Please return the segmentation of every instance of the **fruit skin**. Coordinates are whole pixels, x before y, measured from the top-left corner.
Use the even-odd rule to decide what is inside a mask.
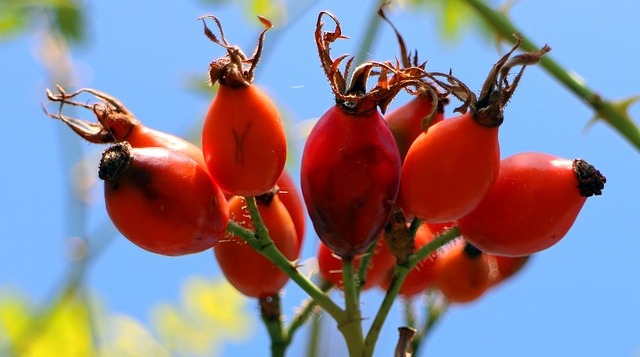
[[[411,297],[419,294],[427,289],[434,283],[435,275],[434,265],[438,258],[437,251],[420,261],[407,275],[398,293],[406,297]],[[427,224],[422,224],[415,233],[415,248],[414,252],[421,248],[432,240],[434,236]],[[381,281],[380,286],[382,289],[387,290],[391,284],[391,280],[393,276],[393,266]]]
[[[287,151],[285,131],[276,106],[266,94],[254,84],[236,88],[221,84],[211,104],[205,119],[202,134],[202,149],[209,172],[224,191],[238,196],[257,196],[267,192],[274,187],[284,168]]]
[[[441,292],[445,296],[448,301],[458,303],[465,303],[473,301],[483,295],[490,285],[490,268],[487,255],[478,250],[461,239],[455,240],[452,246],[447,247],[440,251],[438,259],[434,265],[435,285]]]
[[[422,94],[424,95],[418,95],[405,104],[389,112],[384,116],[394,137],[402,159],[405,158],[410,146],[423,131],[421,127],[424,119],[429,116],[432,110],[433,102],[430,95]],[[444,112],[438,109],[431,120],[430,125],[436,124],[444,119]]]
[[[480,249],[490,254],[509,256],[519,256],[530,255],[550,247],[558,242],[569,230],[585,202],[586,197],[582,196],[578,187],[579,182],[573,167],[573,161],[542,153],[520,153],[504,159],[501,163],[499,177],[494,187],[476,208],[458,221],[459,228],[466,239]]]
[[[383,237],[380,237],[377,242],[372,256],[368,266],[364,283],[361,288],[363,291],[371,288],[379,284],[386,274],[395,264],[395,258],[391,253],[388,248]],[[339,288],[343,290],[342,275],[342,259],[331,252],[328,247],[319,241],[317,256],[320,273],[325,280],[329,281]],[[361,256],[357,256],[354,260],[355,269],[357,270],[360,264]]]
[[[409,150],[403,164],[400,192],[402,208],[409,214],[431,223],[440,223],[456,220],[471,211],[491,188],[497,177],[500,159],[500,151],[498,139],[498,127],[485,127],[475,121],[470,111],[459,116],[439,122],[431,127],[414,141]]]
[[[490,276],[490,286],[494,286],[502,283],[516,274],[527,264],[531,256],[510,257],[502,256],[488,255],[488,257],[491,269]]]
[[[301,166],[301,187],[306,206],[314,227],[321,241],[336,254],[344,259],[363,253],[377,238],[384,227],[396,198],[399,186],[401,162],[398,150],[388,126],[377,111],[371,111],[358,116],[348,114],[335,105],[327,111],[318,121],[311,132],[304,147]]]
[[[224,240],[220,241],[213,249],[217,261],[223,273],[229,282],[240,292],[248,297],[265,298],[277,294],[289,280],[288,276],[259,252],[255,250],[241,238],[228,233]],[[276,194],[268,204],[258,201],[258,209],[271,238],[274,244],[288,260],[296,260],[299,248],[294,225],[289,213]],[[245,198],[236,196],[229,200],[229,209],[231,219],[247,229],[254,230],[254,226],[248,210]]]
[[[134,147],[142,148],[143,147],[161,147],[180,152],[188,156],[194,160],[200,165],[206,168],[203,154],[201,149],[192,143],[177,136],[150,128],[140,124],[139,124],[132,127],[128,135],[119,141],[127,141]]]
[[[143,249],[159,254],[173,256],[195,253],[211,248],[224,236],[229,219],[227,202],[220,189],[212,180],[205,169],[194,160],[179,152],[157,147],[143,148],[133,148],[125,142],[113,146],[105,151],[100,167],[100,177],[105,179],[104,190],[106,208],[109,216],[116,227],[125,237]],[[121,153],[126,151],[129,156],[128,163],[121,169],[118,177],[108,177],[110,155],[117,151]]]
[[[304,204],[299,188],[296,185],[291,175],[288,171],[284,170],[277,182],[278,190],[277,194],[280,200],[287,209],[293,221],[295,227],[298,240],[298,244],[300,249],[302,248],[304,242],[304,238],[306,227],[306,218]]]

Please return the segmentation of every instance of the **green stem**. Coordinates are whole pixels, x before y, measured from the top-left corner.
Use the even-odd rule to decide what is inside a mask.
[[[414,337],[412,344],[412,349],[414,354],[417,355],[420,348],[423,344],[424,341],[436,324],[447,310],[448,305],[441,295],[439,297],[441,301],[438,301],[437,295],[441,294],[438,292],[429,292],[427,295],[427,317],[423,326]]]
[[[412,236],[415,236],[416,233],[420,227],[422,225],[423,221],[417,218],[413,218],[409,227],[409,231]]]
[[[286,274],[318,304],[322,308],[338,322],[345,317],[345,312],[311,281],[307,277],[300,273],[295,265],[285,257],[275,246],[273,242],[267,243],[261,242],[267,239],[271,241],[268,237],[262,237],[258,238],[257,234],[247,229],[232,221],[227,227],[227,231],[246,241],[251,247],[265,256]],[[254,225],[258,226],[257,221],[254,221]],[[253,200],[248,198],[247,203]],[[256,205],[254,199],[252,204]],[[260,218],[259,222],[263,222]]]
[[[303,304],[291,321],[288,328],[286,330],[285,336],[288,344],[292,342],[293,336],[298,329],[312,316],[318,305],[312,298],[308,298]],[[320,285],[320,289],[325,293],[329,291],[333,288],[333,284],[328,282],[324,282]]]
[[[549,73],[593,109],[596,113],[616,130],[638,150],[640,151],[640,129],[625,111],[620,109],[612,102],[604,99],[598,94],[587,86],[574,75],[570,73],[561,66],[548,55],[544,55],[540,61],[540,65]],[[481,0],[465,0],[497,33],[513,43],[514,39],[513,34],[517,33],[521,35],[523,41],[521,46],[523,50],[530,51],[534,51],[540,49],[513,24],[505,15],[492,9]]]
[[[365,254],[361,256],[359,263],[357,274],[357,292],[359,295],[366,281],[368,269],[373,256],[375,253],[376,247],[378,242],[376,241],[366,252]],[[380,237],[377,239],[385,239]]]
[[[322,325],[321,324],[321,320],[322,312],[320,312],[312,319],[311,326],[309,330],[309,335],[307,347],[307,352],[306,357],[319,357]]]
[[[278,294],[268,297],[259,299],[261,315],[263,321],[271,339],[271,357],[284,357],[288,344],[283,327],[281,315],[281,307],[280,298]]]
[[[355,275],[354,268],[354,262],[353,258],[342,258],[343,286],[345,297],[346,319],[343,321],[339,321],[338,328],[345,338],[348,348],[350,356],[361,356],[362,353],[364,337],[363,336],[361,311],[359,302],[358,283]]]
[[[357,53],[355,57],[354,63],[359,64],[364,63],[368,54],[372,48],[373,44],[377,37],[377,33],[381,22],[381,18],[378,14],[378,9],[384,5],[388,0],[380,0],[374,3],[375,8],[369,12],[371,16],[367,22],[367,27],[365,30],[365,36],[361,42]]]
[[[456,226],[436,237],[430,242],[418,250],[411,256],[406,264],[402,265],[396,265],[391,283],[382,302],[377,314],[374,319],[365,339],[365,343],[363,356],[372,356],[381,330],[395,299],[404,280],[409,272],[418,262],[427,257],[441,247],[450,242],[459,236],[460,232],[457,226]]]
[[[416,327],[416,316],[412,298],[406,297],[402,299],[403,301],[405,320],[406,325],[410,327]]]

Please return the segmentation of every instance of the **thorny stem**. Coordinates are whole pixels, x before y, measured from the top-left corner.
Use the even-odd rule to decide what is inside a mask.
[[[246,241],[250,246],[265,256],[286,274],[318,304],[322,308],[337,321],[344,319],[345,313],[326,293],[321,290],[305,276],[300,273],[294,263],[288,260],[275,246],[268,235],[262,236],[247,229],[232,221],[227,227],[227,231]],[[256,227],[264,224],[259,216],[254,217],[257,209],[254,198],[247,198],[247,202]],[[260,231],[266,232],[266,229],[261,228]],[[252,205],[255,209],[251,209]]]
[[[376,242],[369,247],[365,253],[361,257],[359,263],[357,274],[357,293],[360,294],[362,288],[366,282],[368,269],[378,244],[377,239]],[[379,236],[378,239],[382,239]]]
[[[338,328],[344,336],[346,341],[350,356],[359,356],[362,354],[363,342],[362,320],[358,290],[357,286],[358,282],[354,270],[354,258],[342,258],[343,286],[345,298],[345,305],[347,317],[345,321],[338,323]]]
[[[365,339],[365,344],[363,356],[372,356],[374,351],[376,342],[382,329],[384,323],[403,282],[410,270],[422,260],[431,254],[437,249],[457,238],[461,234],[457,226],[448,230],[442,234],[436,237],[430,242],[418,250],[411,256],[406,264],[402,265],[398,264],[395,267],[391,283],[369,330]]]
[[[597,114],[617,131],[638,150],[640,151],[640,129],[631,118],[628,113],[620,109],[611,101],[605,99],[596,92],[587,86],[550,57],[545,55],[540,61],[540,65],[550,74],[594,110]],[[481,0],[465,0],[477,13],[481,17],[499,34],[510,41],[514,42],[512,36],[515,32],[521,34],[522,40],[522,49],[528,51],[535,51],[538,47],[517,28],[514,23],[501,13],[492,9]]]
[[[381,19],[376,13],[376,11],[370,11],[371,16],[367,22],[367,26],[365,32],[365,36],[360,43],[357,53],[355,57],[355,63],[363,63],[372,47],[377,35],[378,30],[380,25]],[[374,9],[378,9],[382,7],[388,0],[379,0],[374,3]]]
[[[318,306],[314,299],[310,298],[303,302],[301,307],[294,317],[292,319],[288,327],[285,332],[285,337],[287,344],[290,344],[292,340],[295,333],[311,316],[315,315],[319,315],[319,311]],[[319,287],[323,292],[327,292],[333,288],[332,284],[328,282],[323,282]]]
[[[278,294],[264,298],[260,298],[259,301],[261,316],[267,330],[271,339],[271,357],[284,357],[286,349],[288,345],[282,323],[281,308],[280,298]]]
[[[433,328],[444,314],[448,307],[446,300],[441,296],[439,292],[432,291],[427,293],[427,316],[421,329],[418,330],[412,342],[413,349],[413,353],[417,354],[420,348],[422,347],[425,340]]]

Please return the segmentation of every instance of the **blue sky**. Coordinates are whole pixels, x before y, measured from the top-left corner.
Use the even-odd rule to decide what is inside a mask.
[[[640,266],[636,255],[640,250],[640,236],[635,230],[638,217],[640,154],[602,122],[586,128],[592,111],[539,68],[528,68],[520,86],[506,110],[500,137],[503,156],[524,151],[542,151],[569,158],[582,157],[602,171],[609,180],[602,196],[589,199],[569,234],[557,245],[535,257],[519,276],[471,304],[452,307],[429,339],[423,355],[482,356],[640,356]],[[35,302],[45,302],[68,268],[67,234],[81,234],[82,225],[68,226],[67,199],[71,174],[62,170],[67,148],[79,148],[93,165],[102,147],[79,142],[65,127],[43,115],[41,105],[48,82],[45,70],[35,55],[42,41],[36,33],[0,44],[0,144],[3,173],[0,177],[0,286],[13,286],[27,293]],[[202,119],[210,99],[186,90],[186,79],[193,74],[204,77],[209,63],[224,52],[204,38],[198,16],[213,12],[222,20],[229,41],[252,51],[259,26],[237,6],[204,7],[200,2],[113,1],[88,3],[89,42],[73,51],[77,87],[91,86],[119,97],[147,126],[182,135]],[[603,96],[615,99],[638,94],[640,73],[636,30],[630,24],[636,23],[640,4],[633,0],[616,1],[603,6],[601,1],[564,2],[522,0],[515,5],[510,15],[525,33],[539,44],[548,43],[553,49],[550,56],[574,71]],[[292,123],[318,117],[332,105],[332,96],[320,68],[312,36],[318,10],[329,10],[339,17],[350,40],[334,45],[335,53],[355,53],[372,6],[334,1],[318,1],[288,29],[269,33],[256,83],[266,89],[285,111]],[[147,253],[118,236],[91,265],[86,284],[104,299],[111,310],[147,320],[150,307],[158,301],[177,301],[182,280],[191,275],[215,276],[219,274],[211,253],[170,259]],[[431,70],[450,70],[477,92],[498,54],[482,34],[466,31],[457,42],[443,42],[437,29],[438,19],[428,11],[410,14],[405,11],[391,14],[410,48],[417,48]],[[251,342],[225,346],[225,356],[244,352],[267,356],[266,332],[258,324]],[[393,34],[383,25],[370,58],[388,60],[398,53]],[[85,231],[94,232],[106,216],[98,188],[93,191]],[[394,346],[400,311],[395,308],[385,328],[377,355],[388,355]],[[284,312],[289,315],[303,295],[296,286],[288,285]],[[365,314],[373,315],[382,295],[374,292],[363,295]],[[314,255],[316,238],[310,229],[303,253],[304,258]],[[291,143],[300,153],[302,142],[293,124]],[[300,353],[305,341],[296,341],[291,355]],[[640,118],[640,106],[632,108],[632,115]],[[299,156],[292,159],[292,168],[296,173]],[[393,107],[407,98],[399,97]],[[341,337],[334,333],[332,343]]]

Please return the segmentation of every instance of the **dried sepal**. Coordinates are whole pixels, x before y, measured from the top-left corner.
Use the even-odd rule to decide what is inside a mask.
[[[330,54],[330,45],[338,39],[348,38],[343,35],[340,23],[336,17],[328,12],[324,11],[319,14],[316,25],[315,38],[321,63],[336,99],[336,103],[344,110],[355,115],[363,114],[378,108],[384,113],[388,105],[398,92],[410,86],[420,85],[421,79],[425,77],[426,73],[423,68],[411,66],[406,68],[401,68],[398,60],[395,66],[389,62],[368,61],[356,67],[350,75],[354,58],[345,54],[333,60]],[[332,31],[323,31],[324,24],[323,17],[328,17],[333,21],[335,26]],[[378,77],[372,89],[367,86],[369,79],[374,76]],[[340,70],[341,65],[345,58],[348,58],[344,71]]]
[[[539,51],[526,52],[512,57],[513,53],[518,49],[522,42],[522,38],[519,34],[514,34],[516,41],[513,47],[494,64],[483,86],[479,95],[474,118],[482,125],[490,127],[498,126],[502,123],[504,116],[502,111],[514,93],[524,72],[526,66],[538,63],[543,55],[549,52],[551,49],[548,45],[544,45]],[[522,66],[510,84],[508,77],[513,68],[518,66]]]
[[[259,20],[264,27],[259,36],[257,45],[251,57],[247,57],[244,53],[238,46],[232,45],[227,41],[221,24],[218,18],[213,15],[207,15],[197,18],[203,23],[205,36],[211,41],[228,50],[226,55],[211,62],[209,70],[209,79],[212,86],[216,82],[233,87],[242,87],[252,85],[254,78],[254,74],[256,67],[260,60],[262,54],[264,41],[266,33],[273,26],[270,20],[258,15]],[[211,19],[215,24],[219,32],[219,37],[207,26],[206,19]]]
[[[454,109],[454,112],[463,113],[470,109],[474,110],[476,105],[477,99],[475,95],[464,82],[453,76],[451,69],[449,73],[435,72],[428,72],[428,78],[434,82],[443,89],[445,95],[452,95],[462,102],[460,106]]]
[[[43,108],[45,112],[49,117],[60,120],[69,126],[73,131],[84,139],[92,143],[102,144],[118,142],[128,134],[139,122],[127,108],[116,98],[108,94],[98,90],[90,88],[81,88],[72,93],[67,93],[61,86],[57,85],[56,88],[59,93],[54,93],[48,89],[46,91],[47,98],[52,102],[61,103],[57,113],[52,113]],[[64,105],[73,106],[88,109],[92,111],[98,121],[96,122],[67,116],[62,113]],[[76,97],[87,92],[99,101],[93,103],[86,101],[76,100]]]

